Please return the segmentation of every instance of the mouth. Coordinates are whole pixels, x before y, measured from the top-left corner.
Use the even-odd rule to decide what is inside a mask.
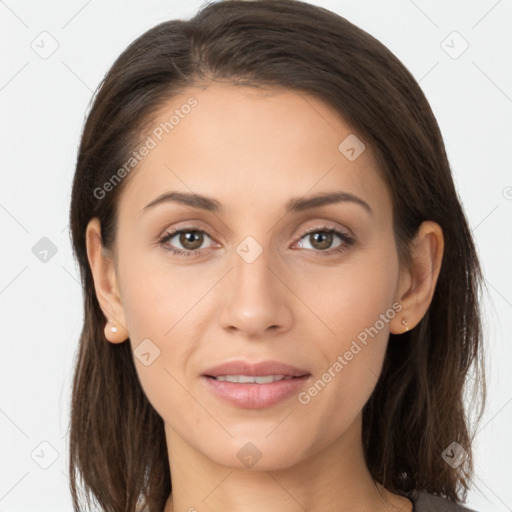
[[[296,367],[289,364],[274,360],[269,360],[254,362],[243,360],[226,361],[213,367],[204,370],[203,375],[209,376],[214,378],[225,377],[229,379],[234,378],[239,378],[238,382],[252,382],[246,380],[249,378],[256,378],[271,377],[276,380],[281,380],[290,377],[301,377],[310,373],[307,370]]]
[[[210,375],[205,376],[218,381],[244,384],[248,383],[261,384],[269,384],[274,382],[278,382],[284,380],[290,380],[303,377],[309,374],[305,374],[300,376],[280,375],[262,375],[258,376],[244,375],[220,375],[216,376]]]
[[[209,392],[222,401],[236,407],[248,409],[259,409],[266,408],[288,399],[299,392],[313,376],[308,371],[276,360],[270,360],[255,362],[244,360],[231,360],[205,370],[201,377]]]
[[[263,409],[271,407],[296,397],[312,378],[311,373],[299,376],[271,375],[260,376],[240,375],[221,375],[217,376],[203,375],[202,379],[208,391],[223,403],[242,409]]]

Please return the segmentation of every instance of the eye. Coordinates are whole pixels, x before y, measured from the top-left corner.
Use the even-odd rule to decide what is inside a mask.
[[[355,242],[350,235],[327,226],[323,226],[321,227],[316,227],[308,231],[302,235],[298,243],[303,249],[308,242],[312,246],[312,250],[323,255],[330,255],[345,250]],[[335,238],[338,238],[343,242],[334,248],[330,248]],[[301,241],[305,238],[305,242]]]
[[[176,255],[185,257],[196,256],[200,255],[205,249],[201,247],[207,238],[212,240],[209,234],[200,228],[193,226],[172,230],[159,239],[158,243],[166,250]],[[302,248],[308,243],[314,246],[310,249],[316,253],[324,255],[329,255],[345,250],[355,242],[350,235],[327,226],[318,226],[302,234],[297,244]],[[342,243],[333,248],[330,248],[335,238],[340,239]],[[184,250],[176,248],[176,244],[180,244]],[[169,242],[175,238],[175,242],[171,244]],[[305,242],[301,241],[305,238]]]
[[[200,247],[203,245],[205,238],[211,238],[205,231],[195,227],[187,227],[185,228],[179,229],[165,234],[162,238],[159,239],[159,243],[164,249],[169,251],[176,255],[187,257],[188,256],[195,256],[201,253]],[[176,249],[172,247],[178,242],[185,250]],[[175,238],[177,239],[175,243],[169,246],[168,242]]]

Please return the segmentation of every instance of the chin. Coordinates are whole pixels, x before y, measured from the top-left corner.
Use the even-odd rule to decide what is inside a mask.
[[[277,436],[273,439],[266,438],[268,432],[259,436],[244,436],[242,439],[238,438],[230,439],[224,443],[219,442],[205,447],[195,446],[198,451],[215,463],[236,470],[263,471],[275,471],[287,469],[301,462],[309,457],[311,452],[319,450],[305,450],[304,439],[298,436],[297,443],[284,443],[282,437]]]

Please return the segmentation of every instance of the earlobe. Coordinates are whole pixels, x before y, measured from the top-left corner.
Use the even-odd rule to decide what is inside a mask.
[[[406,305],[407,304],[401,304],[402,308],[400,311],[393,319],[390,323],[390,331],[392,334],[399,335],[404,333],[410,330],[415,326],[417,322],[412,325],[410,311]]]
[[[104,331],[105,337],[109,342],[114,343],[121,343],[127,340],[128,335],[127,330],[116,321],[114,320],[108,320],[105,325]]]
[[[111,257],[105,255],[101,235],[101,228],[99,219],[96,217],[89,221],[86,230],[86,240],[87,254],[89,263],[93,277],[96,296],[100,306],[107,320],[104,329],[106,339],[113,343],[120,343],[126,340],[128,336],[128,332],[125,327],[124,312],[120,298],[116,291],[117,287],[115,270],[113,262]]]
[[[419,228],[416,236],[410,247],[413,263],[411,268],[404,272],[399,285],[398,300],[404,307],[391,323],[390,329],[393,334],[400,334],[414,328],[422,319],[430,306],[440,272],[444,250],[444,239],[442,229],[438,224],[432,221],[424,221]]]

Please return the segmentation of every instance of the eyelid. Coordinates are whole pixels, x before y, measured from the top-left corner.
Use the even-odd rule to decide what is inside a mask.
[[[339,227],[330,221],[319,221],[319,223],[310,225],[310,226],[300,231],[294,237],[299,239],[312,232],[318,231],[322,229],[340,231],[349,238],[354,238],[352,231],[344,227]],[[203,232],[212,239],[217,238],[217,235],[213,236],[212,237],[210,229],[202,226],[196,221],[184,221],[179,223],[171,228],[166,228],[158,238],[159,239],[171,233],[174,235],[181,230],[195,230]]]
[[[205,226],[200,223],[200,221],[186,221],[180,222],[176,224],[163,230],[162,234],[158,238],[160,239],[168,234],[174,233],[184,230],[195,231],[199,231],[203,232],[211,238],[222,238],[218,236],[215,230]],[[212,235],[213,232],[216,235]]]
[[[299,239],[313,232],[319,231],[323,230],[336,231],[341,233],[347,237],[352,239],[355,237],[352,233],[348,228],[342,227],[335,225],[329,221],[319,221],[321,222],[316,224],[308,227],[300,231],[298,235],[296,235]]]

